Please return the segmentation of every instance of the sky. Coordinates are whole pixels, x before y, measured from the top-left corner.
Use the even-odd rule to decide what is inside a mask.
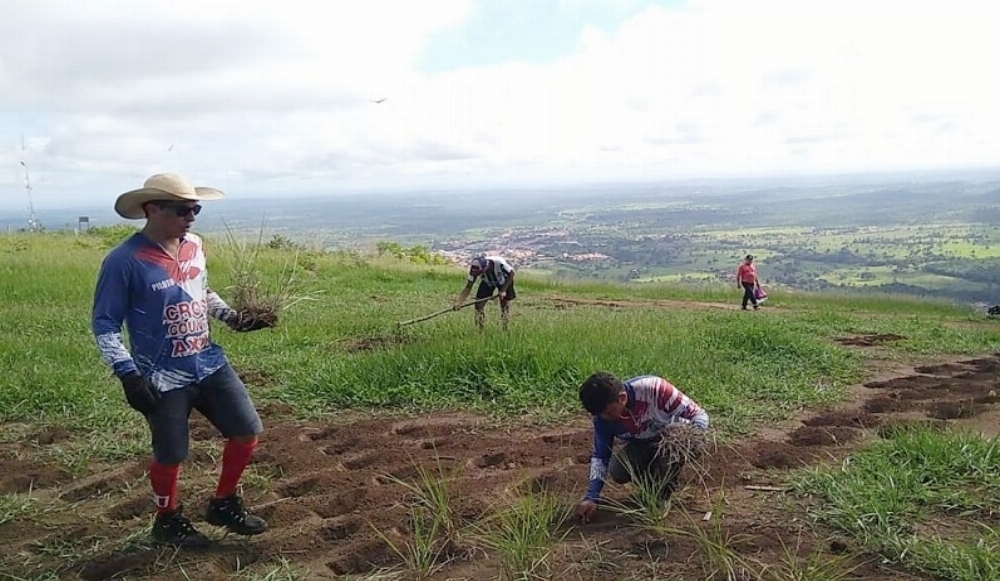
[[[491,189],[528,185],[1000,166],[1000,3],[993,0],[284,0],[280,2],[247,0],[0,0],[0,207],[26,203],[22,158],[26,160],[37,208],[108,201],[160,171],[180,172],[193,182],[245,197],[312,195],[434,188]]]

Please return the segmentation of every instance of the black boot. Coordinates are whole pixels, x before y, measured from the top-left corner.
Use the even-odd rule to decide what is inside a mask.
[[[210,500],[206,514],[206,521],[213,525],[226,527],[232,532],[242,535],[255,535],[267,531],[267,522],[261,518],[248,513],[240,496],[235,493],[227,497],[221,498],[214,498]]]
[[[153,525],[151,535],[155,543],[177,546],[177,547],[198,549],[207,547],[211,544],[210,540],[197,530],[187,518],[182,515],[180,508],[170,512],[158,514]]]

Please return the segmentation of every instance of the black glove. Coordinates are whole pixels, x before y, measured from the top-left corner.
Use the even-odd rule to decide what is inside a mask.
[[[275,315],[265,316],[254,315],[246,312],[238,312],[225,323],[234,331],[239,332],[249,332],[272,327],[277,323],[277,318]]]
[[[144,377],[138,373],[133,373],[119,379],[122,383],[126,399],[129,405],[134,409],[142,414],[147,415],[154,413],[158,406],[161,395],[157,389]]]

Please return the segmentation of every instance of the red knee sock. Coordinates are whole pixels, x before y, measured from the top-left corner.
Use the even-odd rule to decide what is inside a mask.
[[[178,474],[180,469],[180,464],[166,465],[157,463],[154,458],[149,465],[149,478],[154,494],[154,501],[156,505],[158,515],[173,511],[176,507]]]
[[[223,454],[222,470],[215,495],[216,498],[222,498],[233,494],[244,470],[249,463],[258,440],[254,438],[251,442],[244,442],[233,439],[228,439]]]

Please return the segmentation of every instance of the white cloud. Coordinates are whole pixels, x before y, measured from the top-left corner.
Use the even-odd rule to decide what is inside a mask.
[[[265,192],[273,189],[338,191],[379,185],[403,187],[446,179],[488,184],[535,178],[636,177],[956,166],[1000,163],[1000,82],[993,70],[1000,41],[993,28],[1000,19],[1000,6],[991,1],[791,0],[695,0],[682,9],[647,8],[610,33],[596,26],[581,30],[574,51],[548,63],[508,62],[429,75],[418,70],[419,55],[432,34],[460,26],[472,8],[462,0],[333,2],[73,1],[0,2],[0,191],[20,188],[18,134],[27,134],[37,197],[73,192],[112,196],[158,170],[175,170],[229,190]],[[585,2],[568,2],[573,10],[584,10]]]

